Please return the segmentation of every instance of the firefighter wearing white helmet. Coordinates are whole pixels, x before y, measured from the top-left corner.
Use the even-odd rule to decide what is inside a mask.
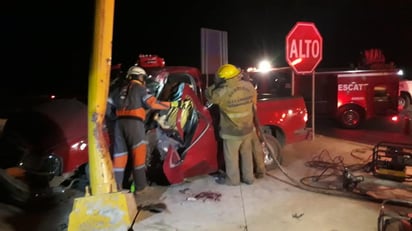
[[[146,71],[142,68],[137,66],[133,66],[128,69],[126,77],[127,83],[120,87],[118,91],[114,91],[109,97],[109,103],[113,105],[117,117],[116,124],[114,131],[113,150],[113,167],[115,179],[120,190],[127,189],[123,181],[126,165],[129,159],[132,161],[133,167],[132,174],[137,194],[147,188],[146,169],[146,155],[147,143],[145,132],[145,126],[144,122],[146,118],[146,109],[167,110],[172,107],[180,107],[180,101],[168,102],[160,101],[147,90],[145,83],[147,76]]]
[[[126,77],[126,79],[130,79],[128,80],[134,79],[138,80],[140,78],[142,79],[139,81],[145,81],[147,77],[147,73],[146,72],[143,68],[137,66],[133,66],[129,68]]]
[[[223,183],[229,185],[238,185],[242,182],[249,184],[254,183],[252,148],[252,140],[254,136],[253,107],[256,107],[257,96],[257,92],[251,83],[242,79],[243,73],[239,68],[231,64],[224,64],[216,71],[216,76],[222,80],[220,83],[212,85],[206,89],[206,97],[209,103],[218,105],[220,112],[220,136],[223,140],[223,144],[226,176],[217,179],[217,183]],[[241,166],[239,166],[239,157],[240,161]]]

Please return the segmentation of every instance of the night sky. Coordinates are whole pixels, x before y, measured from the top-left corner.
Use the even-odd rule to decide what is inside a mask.
[[[372,48],[380,48],[385,53],[386,59],[407,70],[412,66],[410,55],[412,51],[412,0],[381,0],[367,1],[357,0],[330,1],[288,0],[287,3],[271,3],[281,1],[227,1],[200,1],[166,1],[116,0],[112,55],[112,64],[121,63],[126,67],[135,63],[138,53],[157,54],[165,58],[167,65],[190,65],[200,67],[200,28],[207,28],[228,31],[228,41],[229,62],[242,67],[254,65],[264,56],[280,66],[285,66],[285,37],[297,21],[314,22],[323,38],[323,59],[318,67],[345,67],[357,62],[361,51]],[[4,3],[0,17],[2,41],[1,45],[3,81],[8,81],[12,84],[1,83],[2,92],[9,91],[45,92],[47,91],[84,93],[87,89],[93,30],[94,8],[94,1],[84,0],[70,1],[32,1]],[[37,89],[34,85],[42,86]]]

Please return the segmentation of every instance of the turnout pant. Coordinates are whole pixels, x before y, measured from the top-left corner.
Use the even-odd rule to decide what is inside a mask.
[[[252,184],[254,180],[253,167],[253,162],[252,151],[253,153],[252,141],[254,134],[254,132],[247,135],[238,137],[224,138],[223,143],[225,165],[227,180],[226,178],[226,183],[230,185],[239,185],[242,177],[242,182],[249,184]],[[240,179],[240,173],[242,174]],[[240,168],[238,167],[240,163]]]
[[[114,135],[114,146],[113,163],[114,175],[120,191],[122,189],[126,165],[128,161],[131,161],[133,168],[132,173],[135,186],[137,191],[144,189],[147,185],[146,172],[146,167],[145,163],[146,157],[147,142],[145,132],[144,122],[139,119],[129,118],[119,118],[116,124]]]
[[[260,141],[258,136],[256,132],[254,132],[252,141],[253,147],[253,153],[254,167],[254,172],[258,175],[263,175],[266,173],[266,169],[264,161],[264,153],[261,141]]]

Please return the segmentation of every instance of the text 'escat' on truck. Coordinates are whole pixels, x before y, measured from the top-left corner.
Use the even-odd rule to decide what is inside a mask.
[[[273,89],[269,86],[275,81],[279,84],[292,84],[293,95],[299,95],[303,97],[309,112],[309,116],[313,115],[311,111],[312,101],[312,91],[315,91],[315,98],[314,105],[316,118],[325,118],[334,119],[340,127],[348,129],[354,129],[358,128],[367,120],[378,117],[382,117],[386,118],[391,122],[397,122],[400,118],[399,113],[400,107],[397,101],[401,101],[399,89],[399,85],[403,75],[403,70],[395,67],[393,63],[385,64],[384,56],[378,48],[364,51],[362,65],[357,68],[319,68],[315,70],[314,75],[315,88],[312,87],[312,73],[304,74],[300,74],[294,73],[293,69],[289,67],[284,67],[274,68],[270,67],[263,70],[259,68],[249,68],[249,72],[253,75],[266,80],[261,87],[266,87],[265,91],[269,94]],[[404,102],[408,102],[409,97]]]

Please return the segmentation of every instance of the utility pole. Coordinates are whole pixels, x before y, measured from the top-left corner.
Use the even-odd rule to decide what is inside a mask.
[[[137,213],[137,207],[133,194],[127,193],[117,192],[117,188],[113,173],[113,169],[109,151],[108,144],[105,142],[103,128],[110,77],[114,13],[114,0],[96,0],[95,12],[93,50],[89,76],[88,105],[88,143],[90,182],[90,188],[86,188],[86,196],[75,199],[72,212],[70,213],[69,220],[68,231],[77,231],[128,230],[135,214]]]

